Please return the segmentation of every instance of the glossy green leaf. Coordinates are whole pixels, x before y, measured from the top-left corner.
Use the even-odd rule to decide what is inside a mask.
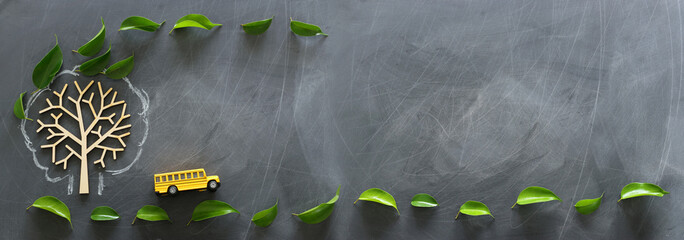
[[[126,77],[132,71],[134,64],[134,56],[132,55],[131,57],[127,58],[116,63],[107,68],[104,73],[106,76],[112,79],[120,79]]]
[[[216,24],[211,22],[206,16],[199,14],[189,14],[185,16],[177,20],[177,21],[173,28],[169,34],[175,29],[191,27],[204,28],[202,29],[210,30],[214,27],[218,26],[222,26],[222,24]]]
[[[244,24],[241,24],[241,25],[243,29],[246,33],[254,35],[258,35],[263,33],[268,30],[272,22],[273,18],[274,17],[271,18],[252,22]]]
[[[134,223],[136,219],[140,219],[148,221],[159,221],[166,220],[170,222],[171,222],[170,218],[165,210],[159,207],[151,205],[146,205],[137,211],[136,218],[135,217],[132,224]]]
[[[153,32],[157,30],[165,21],[163,21],[159,24],[144,17],[138,16],[131,16],[122,21],[119,31],[132,30],[140,30],[149,32]]]
[[[257,213],[252,217],[251,221],[255,223],[255,225],[262,227],[266,227],[270,225],[274,220],[276,217],[278,213],[278,201],[276,201],[276,204],[272,207],[268,209],[263,210]]]
[[[464,214],[472,216],[479,216],[488,215],[494,218],[489,209],[486,205],[481,202],[475,201],[467,201],[461,206],[459,211],[456,217],[454,218],[457,219],[459,215],[460,214]]]
[[[241,213],[230,205],[224,202],[216,200],[206,200],[197,205],[193,211],[192,218],[188,223],[188,225],[193,221],[200,221],[219,216],[225,215],[231,213]]]
[[[661,188],[660,186],[654,184],[648,183],[643,183],[635,182],[627,185],[622,189],[621,193],[621,197],[619,201],[626,199],[643,196],[654,196],[661,197],[669,193]]]
[[[24,96],[26,92],[22,92],[19,97],[16,101],[14,107],[14,113],[17,118],[21,119],[25,119],[33,121],[32,119],[26,117],[25,114],[23,103],[23,96]]]
[[[425,207],[429,208],[439,206],[437,202],[433,197],[428,194],[423,193],[419,193],[419,194],[414,195],[411,201],[411,205],[415,207]]]
[[[84,75],[89,76],[93,76],[104,71],[105,68],[109,62],[111,46],[110,46],[106,53],[102,55],[92,59],[80,65],[79,69]]]
[[[580,213],[586,215],[590,214],[597,210],[601,204],[603,196],[603,193],[599,198],[591,199],[585,199],[578,201],[575,205],[576,210]]]
[[[119,219],[120,217],[116,211],[110,207],[106,206],[100,206],[92,210],[91,214],[90,218],[95,221],[109,221]]]
[[[297,21],[290,19],[290,28],[292,32],[300,36],[318,36],[316,35],[328,36],[327,34],[323,33],[320,27],[315,25]]]
[[[515,207],[516,204],[520,205],[524,205],[536,203],[546,202],[555,200],[562,201],[561,199],[548,189],[541,187],[535,186],[531,186],[521,191],[518,197],[517,201],[511,208]]]
[[[76,52],[84,56],[93,56],[97,54],[102,48],[104,44],[106,30],[105,29],[105,25],[103,20],[101,17],[102,25],[101,29],[98,34],[89,41],[80,47]]]
[[[60,47],[56,35],[56,44],[41,60],[35,67],[33,71],[32,78],[33,82],[36,87],[40,89],[48,87],[51,82],[62,66],[63,60],[62,52]]]
[[[370,188],[362,193],[360,196],[354,203],[355,204],[358,200],[374,202],[393,207],[397,211],[399,215],[400,214],[396,204],[396,202],[392,195],[385,191],[381,189],[377,188]]]
[[[334,209],[335,203],[339,198],[341,185],[340,187],[339,185],[336,194],[332,199],[325,203],[323,203],[313,208],[299,214],[292,213],[304,222],[310,224],[314,224],[322,222],[330,216]]]
[[[32,205],[27,208],[27,210],[32,207],[43,209],[55,214],[68,220],[73,229],[73,225],[71,225],[71,217],[70,212],[67,206],[61,201],[55,197],[51,196],[44,196],[34,201]]]

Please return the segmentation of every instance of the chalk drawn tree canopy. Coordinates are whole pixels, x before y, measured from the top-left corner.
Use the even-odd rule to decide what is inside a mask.
[[[40,126],[36,132],[40,132],[46,129],[50,133],[45,139],[50,140],[54,138],[58,139],[50,144],[42,145],[41,148],[50,148],[52,152],[52,162],[56,165],[64,164],[62,168],[66,169],[68,160],[74,157],[81,160],[79,194],[89,194],[88,175],[88,154],[99,148],[101,153],[100,158],[94,161],[95,165],[99,164],[105,169],[105,160],[108,152],[112,152],[112,158],[116,160],[118,152],[124,151],[126,144],[123,138],[130,135],[131,124],[122,125],[122,122],[130,117],[126,112],[126,104],[124,100],[116,101],[117,92],[110,89],[103,91],[101,83],[97,82],[99,97],[99,105],[93,100],[96,90],[90,91],[94,80],[82,89],[75,80],[74,85],[79,94],[76,100],[70,96],[65,96],[68,84],[64,85],[61,92],[52,91],[57,98],[57,103],[53,104],[49,97],[46,99],[48,107],[40,110],[39,114],[48,113],[54,119],[54,123],[44,123],[40,120],[36,120]],[[78,123],[78,131],[71,132],[60,124],[60,119],[65,115]],[[65,158],[56,160],[56,152],[61,145],[70,152]],[[117,140],[121,147],[108,146],[103,142],[108,138]],[[65,97],[75,106],[75,113],[68,109],[64,104]],[[106,114],[107,109],[116,111],[117,107],[121,109],[119,113]],[[70,139],[80,148],[70,146],[65,140]],[[89,109],[92,119],[88,124],[86,114]],[[110,126],[103,131],[103,123]]]

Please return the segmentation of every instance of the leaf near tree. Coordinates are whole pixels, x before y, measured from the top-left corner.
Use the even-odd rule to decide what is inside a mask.
[[[151,205],[146,205],[137,211],[139,212],[137,212],[132,224],[134,224],[135,220],[138,219],[149,221],[159,221],[166,220],[170,222],[171,222],[170,218],[165,210],[159,207]]]
[[[335,196],[330,200],[306,211],[299,214],[292,214],[298,217],[302,221],[309,224],[316,224],[321,222],[325,220],[330,216],[334,209],[336,201],[339,199],[341,185],[339,185]]]
[[[18,99],[16,100],[13,111],[15,116],[20,119],[24,119],[34,121],[31,119],[26,117],[23,103],[23,96],[24,96],[26,92],[22,92],[24,93],[21,93]]]
[[[148,19],[144,17],[138,16],[131,16],[122,21],[119,31],[132,30],[140,30],[149,32],[153,32],[157,30],[165,21],[160,22],[162,23],[157,23]]]
[[[460,208],[459,212],[455,218],[456,219],[457,219],[459,214],[464,214],[472,216],[479,216],[488,215],[494,218],[494,217],[489,209],[484,203],[476,201],[466,201]]]
[[[278,213],[278,201],[276,201],[275,205],[272,207],[261,211],[257,213],[252,217],[251,221],[255,223],[255,225],[262,227],[267,227],[273,222],[276,217]]]
[[[211,30],[213,27],[222,26],[222,24],[217,24],[210,21],[206,16],[199,14],[189,14],[185,16],[177,20],[177,21],[170,33],[174,31],[173,30],[181,28],[193,27],[198,28],[202,28],[207,30]]]
[[[105,68],[109,62],[111,47],[112,46],[110,46],[106,53],[102,55],[85,62],[79,67],[79,69],[84,75],[89,76],[93,76],[98,74],[105,70]]]
[[[272,22],[273,18],[274,17],[271,18],[252,22],[244,24],[241,25],[244,31],[249,34],[254,35],[258,35],[263,33],[268,30]]]
[[[206,200],[197,205],[193,211],[192,217],[188,224],[193,221],[200,221],[219,216],[225,215],[231,213],[241,213],[230,205],[224,202],[216,200]]]
[[[112,79],[121,79],[127,76],[133,70],[134,64],[134,57],[132,54],[132,56],[118,62],[112,65],[108,68],[105,70],[104,74],[108,77]]]
[[[524,205],[536,203],[546,202],[555,200],[562,201],[559,197],[550,190],[542,187],[534,186],[525,188],[523,191],[521,191],[518,197],[517,201],[511,208],[515,207],[515,205]]]
[[[35,200],[33,204],[27,208],[27,210],[32,207],[34,207],[48,211],[63,218],[67,219],[72,227],[73,229],[73,225],[71,225],[71,217],[70,212],[67,206],[61,201],[55,197],[51,196],[43,196],[36,200]]]
[[[580,213],[586,215],[590,214],[597,210],[601,204],[603,196],[603,193],[599,198],[591,199],[585,199],[578,201],[575,205],[576,210]]]
[[[326,36],[327,38],[328,35],[322,32],[321,28],[319,26],[290,19],[290,27],[291,31],[297,35],[302,36],[315,36],[319,35]]]
[[[398,214],[400,214],[396,204],[396,202],[393,196],[387,192],[381,189],[377,188],[370,188],[362,193],[358,199],[354,202],[354,204],[359,200],[379,203],[384,205],[394,207]]]
[[[53,79],[60,69],[63,63],[63,59],[62,52],[60,47],[56,35],[56,44],[41,60],[35,67],[33,71],[32,78],[34,85],[39,89],[45,88],[49,86]]]
[[[101,29],[96,36],[95,36],[89,41],[80,47],[76,52],[84,56],[93,56],[97,54],[102,48],[103,47],[106,33],[104,21],[101,17],[102,26]]]
[[[647,196],[652,196],[661,197],[670,193],[664,190],[659,186],[654,184],[648,183],[633,182],[627,185],[622,189],[621,193],[621,197],[618,202],[622,200],[636,197]]]
[[[94,208],[90,215],[91,220],[98,221],[109,221],[119,219],[120,217],[116,211],[112,208],[107,206],[100,206],[95,208]]]

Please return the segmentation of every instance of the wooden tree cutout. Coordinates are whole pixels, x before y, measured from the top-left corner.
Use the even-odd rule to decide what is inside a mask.
[[[126,104],[124,100],[116,101],[117,92],[115,90],[108,103],[106,99],[112,91],[111,87],[107,92],[103,92],[100,82],[97,83],[100,97],[100,103],[99,110],[96,111],[96,106],[93,106],[94,91],[90,93],[89,99],[83,98],[95,81],[91,81],[85,88],[81,89],[76,81],[73,82],[79,94],[77,99],[68,96],[68,100],[75,104],[76,111],[74,114],[64,106],[63,102],[68,85],[69,84],[65,84],[61,92],[52,91],[58,98],[58,104],[53,104],[48,97],[46,100],[49,106],[39,112],[41,114],[54,110],[59,113],[56,116],[54,112],[50,113],[55,123],[44,123],[40,120],[36,120],[40,126],[36,132],[46,129],[51,134],[45,138],[48,140],[57,137],[59,138],[51,144],[42,145],[41,148],[52,148],[52,162],[56,165],[63,164],[63,168],[67,169],[67,162],[70,158],[75,157],[81,160],[79,194],[89,194],[88,173],[88,154],[96,148],[102,150],[101,157],[92,163],[96,165],[100,164],[104,169],[106,153],[111,152],[115,161],[117,158],[117,152],[124,151],[126,145],[123,138],[131,134],[129,132],[117,133],[127,129],[130,130],[131,124],[121,126],[122,121],[130,117],[126,112]],[[64,128],[59,122],[60,118],[65,114],[78,122],[79,128],[79,132],[75,134]],[[57,160],[55,156],[58,146],[67,138],[72,140],[81,147],[75,149],[65,143],[61,144],[70,152],[64,159]],[[88,107],[94,117],[92,121],[87,127],[85,122],[82,110],[82,103]],[[104,116],[104,111],[120,105],[122,109],[117,120],[115,118],[117,114],[113,113],[108,116]],[[106,146],[102,143],[108,138],[117,139],[122,147],[119,148]],[[102,132],[102,126],[97,123],[107,120],[112,125],[106,132]],[[94,136],[96,140],[92,144],[88,145],[88,136]],[[93,129],[97,126],[97,130]]]

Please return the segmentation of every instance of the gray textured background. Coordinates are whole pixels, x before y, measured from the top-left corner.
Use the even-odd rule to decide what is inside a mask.
[[[0,170],[0,237],[10,239],[171,239],[185,237],[212,239],[502,239],[675,239],[683,237],[682,152],[684,106],[680,106],[684,55],[682,7],[678,1],[578,1],[418,0],[288,1],[266,0],[244,1],[30,1],[0,0],[0,89],[2,166]],[[53,34],[57,34],[64,53],[64,70],[88,59],[70,52],[91,38],[100,29],[99,16],[103,16],[108,28],[106,44],[112,44],[112,62],[136,53],[131,82],[149,95],[149,135],[143,147],[138,144],[142,139],[141,101],[122,82],[101,77],[60,76],[52,85],[54,89],[73,81],[100,80],[129,102],[133,132],[128,139],[129,147],[116,162],[108,161],[107,169],[117,169],[129,164],[142,147],[141,159],[126,173],[114,176],[90,165],[91,195],[78,196],[78,161],[72,160],[67,171],[51,166],[49,177],[76,175],[73,195],[67,195],[68,179],[51,184],[34,164],[20,131],[20,123],[11,112],[18,93],[35,89],[30,81],[33,67],[54,44]],[[223,184],[217,193],[186,192],[175,198],[158,198],[152,191],[154,173],[200,167],[220,176]],[[207,199],[226,201],[243,212],[185,226],[195,204]],[[329,200],[341,183],[342,195],[331,218],[318,225],[307,225],[290,215]],[[662,198],[642,198],[616,203],[621,187],[632,181],[654,182],[673,193]],[[511,208],[519,191],[532,184],[550,188],[566,201]],[[24,208],[42,195],[55,195],[67,203],[74,219],[74,227],[47,212]],[[370,187],[384,188],[397,198],[401,217],[388,207],[366,203],[352,204],[361,192]],[[225,26],[213,30],[189,29],[167,34],[176,19],[188,13],[200,13]],[[115,32],[122,20],[136,14],[167,23],[156,33],[137,31]],[[138,207],[151,203],[165,208],[175,223],[140,221],[129,225]],[[472,217],[453,219],[461,203],[474,199],[488,204],[496,218]],[[288,30],[288,17],[320,25],[331,37],[296,37]],[[250,221],[252,213],[270,207],[279,198],[280,214],[270,228],[255,227]],[[578,199],[598,197],[604,191],[606,196],[603,206],[591,216],[578,215],[572,206]],[[270,30],[258,37],[245,35],[238,24],[265,18],[276,15]],[[107,223],[93,223],[87,216],[98,205],[113,206],[123,219]],[[431,193],[442,205],[435,209],[410,208],[410,197],[419,192]],[[45,134],[36,134],[36,122],[25,123],[34,147],[44,143]],[[29,117],[47,119],[36,112],[45,105],[43,92],[28,113]],[[51,151],[38,149],[37,159],[48,166]],[[103,195],[96,194],[99,174],[104,177]]]

